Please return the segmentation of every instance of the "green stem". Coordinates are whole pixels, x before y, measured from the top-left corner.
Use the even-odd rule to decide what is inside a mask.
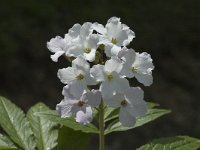
[[[101,100],[101,104],[99,106],[99,150],[105,150],[105,143],[104,128],[104,107],[103,100]]]

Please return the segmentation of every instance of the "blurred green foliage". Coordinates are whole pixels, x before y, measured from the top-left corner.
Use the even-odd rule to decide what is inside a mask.
[[[16,100],[16,103],[26,110],[32,105],[40,100],[53,108],[62,98],[61,91],[63,86],[56,77],[57,69],[65,67],[69,65],[64,58],[60,58],[59,63],[55,63],[50,60],[50,53],[46,47],[46,42],[57,35],[63,36],[73,24],[87,22],[85,21],[97,22],[105,24],[108,19],[113,16],[121,17],[122,22],[126,24],[136,33],[136,37],[130,46],[137,51],[141,52],[145,51],[151,54],[156,67],[154,73],[154,84],[150,87],[142,87],[145,91],[146,100],[154,101],[161,104],[161,106],[172,109],[172,114],[155,122],[138,129],[124,133],[115,133],[107,137],[107,149],[122,149],[131,150],[148,141],[156,137],[167,136],[171,136],[179,134],[185,134],[198,137],[200,133],[200,103],[199,99],[200,95],[200,58],[200,0],[171,0],[167,1],[161,0],[148,1],[142,0],[84,0],[54,0],[50,1],[46,0],[2,0],[0,7],[0,87],[0,95]],[[91,149],[96,148],[98,140],[94,138],[91,145]]]

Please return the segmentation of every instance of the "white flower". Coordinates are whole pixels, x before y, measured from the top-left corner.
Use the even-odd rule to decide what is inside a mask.
[[[87,85],[94,85],[96,84],[95,80],[91,77],[90,72],[90,68],[89,64],[82,56],[78,56],[75,60],[72,61],[72,67],[65,68],[61,69],[58,70],[58,76],[60,79],[62,83],[67,84],[74,84],[73,88],[77,88],[82,87],[80,88],[85,89]]]
[[[105,27],[105,29],[103,25],[96,23],[93,24],[92,27],[95,30],[99,33],[102,34],[99,44],[104,44],[105,46],[105,52],[108,57],[110,57],[114,55],[116,56],[121,49],[121,46],[127,46],[132,40],[135,36],[134,32],[132,30],[131,31],[127,25],[123,24],[120,22],[120,18],[114,17],[113,17],[109,19]]]
[[[72,37],[72,44],[69,48],[67,52],[68,57],[69,56],[73,56],[76,57],[80,55],[83,56],[84,56],[85,59],[91,62],[95,60],[95,56],[96,50],[98,46],[97,47],[98,39],[99,39],[97,35],[93,34],[92,35],[93,29],[91,28],[92,24],[89,22],[87,22],[82,25],[77,24],[71,29],[70,29],[68,34]]]
[[[100,104],[101,98],[101,94],[99,91],[95,90],[94,90],[87,92],[85,90],[78,88],[73,88],[72,89],[73,85],[66,85],[63,89],[64,100],[62,100],[58,105],[57,103],[56,109],[62,118],[71,117],[75,116],[76,121],[84,125],[90,123],[92,120],[92,111],[91,106],[94,107],[98,106]]]
[[[145,53],[147,52],[140,53],[142,54],[137,53],[132,49],[128,49],[124,48],[123,51],[122,51],[119,53],[121,58],[124,62],[122,72],[121,70],[121,75],[123,75],[129,78],[131,78],[136,77],[136,78],[138,81],[146,86],[150,86],[152,83],[153,82],[152,71],[154,68],[150,54]]]
[[[119,117],[119,121],[121,122],[123,126],[130,127],[134,125],[136,121],[136,117],[142,116],[146,114],[147,110],[147,107],[145,101],[143,100],[144,94],[142,90],[138,87],[131,87],[125,91],[124,94],[120,93],[118,93],[109,99],[104,99],[105,103],[111,107],[116,108],[120,107]]]
[[[78,40],[78,36],[77,32],[79,31],[80,27],[80,25],[79,24],[75,24],[71,29],[70,28],[68,34],[65,34],[65,38],[63,39],[62,37],[58,36],[57,35],[54,39],[53,37],[48,43],[47,41],[47,48],[52,52],[56,54],[52,55],[51,54],[51,59],[55,62],[57,62],[59,57],[64,54],[65,54],[67,57],[69,48],[73,47],[73,43],[74,43]]]
[[[102,82],[100,86],[100,90],[102,93],[103,99],[106,98],[112,97],[116,92],[122,92],[129,88],[129,83],[127,79],[121,77],[120,74],[122,68],[122,64],[120,60],[116,57],[112,57],[110,60],[106,61],[105,66],[101,65],[95,65],[91,68],[91,72],[92,76],[96,79],[97,82]]]
[[[56,54],[51,55],[51,59],[55,62],[57,62],[59,57],[65,53],[66,52],[66,48],[65,50],[67,44],[65,40],[66,39],[61,38],[63,37],[57,36],[54,38],[53,38],[48,42],[47,43],[47,48],[52,52]]]

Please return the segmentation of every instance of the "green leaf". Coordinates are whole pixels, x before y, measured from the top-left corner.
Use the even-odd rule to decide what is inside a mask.
[[[35,115],[34,114],[34,113],[39,112],[46,111],[50,110],[46,105],[42,103],[39,103],[30,108],[30,109],[27,114],[27,116],[30,122],[30,124],[32,128],[34,135],[36,139],[37,147],[40,150],[50,150],[56,147],[57,143],[58,133],[58,127],[57,123],[55,123],[46,119],[43,117],[39,117]]]
[[[171,137],[158,139],[154,140],[148,144],[144,145],[137,149],[138,150],[198,150],[196,149],[200,148],[200,139],[198,139],[186,136],[178,136],[174,137]]]
[[[58,143],[58,150],[86,150],[88,146],[89,141],[91,137],[91,134],[80,132],[82,131],[74,131],[74,130],[67,127],[64,127],[64,126],[59,130]]]
[[[35,114],[42,117],[46,117],[45,118],[50,120],[56,123],[58,123],[65,126],[77,131],[79,131],[79,130],[86,133],[98,133],[98,129],[92,124],[83,125],[78,123],[72,118],[62,118],[57,114],[55,114],[55,111],[47,111],[38,113]]]
[[[139,117],[136,119],[136,123],[135,126],[131,127],[126,127],[122,126],[118,119],[114,120],[111,124],[110,123],[105,131],[105,135],[110,133],[113,132],[120,131],[124,131],[135,128],[135,127],[142,126],[142,125],[152,121],[166,114],[170,113],[170,110],[162,109],[157,109],[151,108],[147,111],[149,112],[144,116],[143,117]]]
[[[18,107],[5,98],[1,97],[0,98],[0,124],[1,126],[15,143],[19,145],[22,148],[26,150],[34,150],[35,148],[35,144],[33,134],[31,129],[30,124],[22,110]]]
[[[152,108],[160,106],[161,105],[156,103],[150,102],[146,102],[147,105],[149,109]]]
[[[106,107],[105,109],[104,118],[104,122],[106,122],[116,118],[118,118],[119,114],[119,108],[115,109],[117,108]]]
[[[7,136],[0,134],[0,149],[5,150],[14,150],[18,148],[15,146],[15,145]]]
[[[152,121],[162,116],[170,113],[171,112],[170,110],[162,109],[149,109],[148,113],[144,116],[142,117],[137,118],[137,119],[136,123],[134,127],[137,127],[142,126],[142,125]]]

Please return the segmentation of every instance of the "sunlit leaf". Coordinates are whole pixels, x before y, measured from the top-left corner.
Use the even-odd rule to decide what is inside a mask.
[[[13,142],[9,139],[10,138],[4,135],[0,134],[0,149],[5,150],[16,150],[17,148]]]
[[[35,141],[34,140],[33,133],[31,129],[30,124],[22,110],[14,104],[5,98],[1,97],[0,98],[0,124],[1,126],[4,130],[10,137],[14,142],[22,148],[26,150],[34,150],[36,145]]]
[[[53,149],[57,145],[58,131],[58,127],[57,123],[51,121],[46,119],[43,117],[39,117],[35,115],[34,114],[34,113],[39,112],[46,111],[50,110],[46,105],[42,103],[39,103],[30,108],[30,109],[27,114],[27,116],[30,122],[34,135],[36,139],[37,144],[37,148],[40,150],[49,150]]]

